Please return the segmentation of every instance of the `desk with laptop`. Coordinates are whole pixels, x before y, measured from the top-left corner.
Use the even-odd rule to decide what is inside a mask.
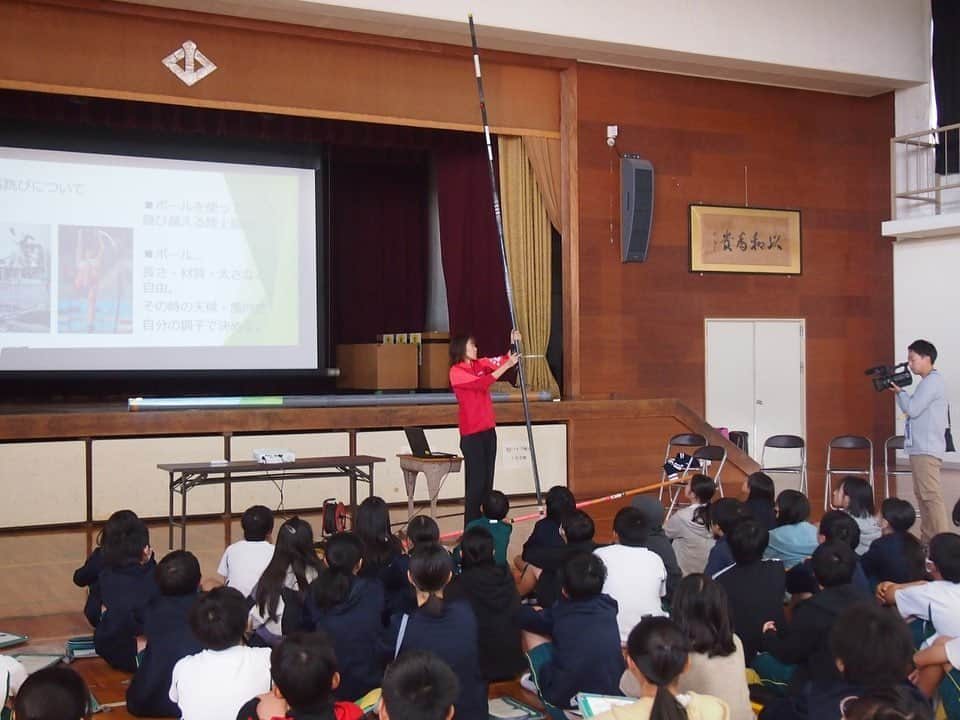
[[[408,519],[414,516],[414,494],[418,475],[422,472],[426,478],[430,503],[430,516],[436,518],[436,501],[443,483],[449,473],[461,471],[462,457],[455,454],[431,451],[423,427],[409,427],[404,429],[412,453],[397,455],[403,474],[408,503]]]

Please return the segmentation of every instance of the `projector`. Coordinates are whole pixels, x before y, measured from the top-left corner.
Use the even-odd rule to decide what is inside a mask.
[[[262,448],[253,450],[254,461],[264,464],[274,464],[291,463],[296,460],[296,455],[290,450],[271,448]]]

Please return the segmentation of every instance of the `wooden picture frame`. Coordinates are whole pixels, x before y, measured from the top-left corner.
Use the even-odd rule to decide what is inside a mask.
[[[691,272],[709,272],[796,275],[802,274],[801,212],[794,210],[691,204],[689,208],[689,268]]]

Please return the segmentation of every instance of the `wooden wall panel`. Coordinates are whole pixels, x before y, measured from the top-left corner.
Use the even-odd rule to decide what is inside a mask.
[[[807,430],[813,495],[822,491],[826,444],[831,436],[848,433],[867,434],[880,444],[893,430],[892,399],[874,392],[862,369],[892,359],[892,255],[890,242],[880,236],[880,224],[888,214],[888,139],[893,135],[893,98],[890,94],[867,99],[586,65],[578,65],[579,256],[579,335],[574,341],[581,368],[581,397],[675,397],[701,414],[704,410],[704,319],[710,317],[805,317],[807,334]],[[688,272],[688,204],[697,202],[741,205],[748,201],[751,206],[802,210],[803,274],[797,277],[692,274]],[[648,262],[641,264],[620,263],[618,157],[604,144],[606,124],[619,124],[618,151],[641,154],[656,168],[654,223]]]
[[[407,43],[291,25],[142,7],[120,3],[63,0],[51,2],[0,2],[0,87],[277,113],[431,127],[480,130],[475,78],[469,49],[425,43]],[[484,61],[484,80],[491,125],[499,132],[560,137],[560,63],[506,54],[486,53]],[[191,88],[184,85],[160,61],[191,39],[219,68]]]

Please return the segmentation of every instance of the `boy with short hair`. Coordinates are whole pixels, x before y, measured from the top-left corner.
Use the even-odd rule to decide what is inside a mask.
[[[818,545],[826,542],[837,541],[844,543],[856,552],[861,536],[859,526],[854,518],[847,513],[840,510],[830,510],[821,517],[817,539]],[[819,587],[809,558],[791,568],[787,573],[786,588],[792,597],[791,602],[798,603],[819,592]],[[851,583],[869,595],[871,589],[858,555]]]
[[[14,702],[14,714],[17,720],[88,720],[91,715],[89,703],[90,693],[86,683],[80,675],[71,668],[61,665],[41,669],[33,673],[24,681]]]
[[[243,645],[248,615],[247,601],[238,590],[228,587],[219,587],[199,596],[190,611],[189,618],[191,629],[206,649],[199,653],[182,658],[174,666],[169,694],[169,699],[180,706],[182,720],[234,720],[239,710],[252,694],[267,693],[271,688],[270,665],[270,648],[254,648]]]
[[[253,698],[241,707],[237,715],[237,720],[251,720],[279,718],[300,718],[321,717],[321,711],[332,707],[332,720],[358,720],[363,714],[361,708],[352,702],[334,701],[333,692],[341,683],[333,646],[324,632],[295,632],[285,637],[271,652],[270,672],[273,682],[272,690]]]
[[[602,592],[607,573],[603,561],[594,554],[581,552],[570,557],[562,567],[563,597],[554,607],[538,611],[528,606],[523,607],[518,617],[533,678],[542,699],[554,716],[560,717],[563,709],[569,708],[571,699],[580,691],[619,696],[619,682],[625,668],[617,622],[617,601]]]
[[[200,566],[196,557],[188,551],[177,550],[167,554],[157,565],[154,574],[160,594],[144,609],[144,632],[146,646],[126,693],[127,709],[132,715],[149,717],[168,716],[178,717],[181,709],[168,698],[173,668],[181,658],[201,652],[203,648],[189,625],[189,612],[196,599],[201,578]]]
[[[378,709],[379,720],[452,720],[454,713],[454,705],[459,693],[459,682],[456,675],[442,659],[427,651],[412,651],[403,654],[386,669],[382,685],[382,693]]]
[[[909,532],[916,520],[916,512],[910,502],[897,498],[888,498],[881,504],[881,517],[880,521],[881,537],[874,541],[861,559],[862,568],[868,577],[878,582],[887,581],[898,583],[907,583],[924,579],[924,551],[918,540]]]
[[[659,616],[667,614],[662,610],[662,599],[666,592],[666,570],[660,557],[643,546],[647,533],[646,521],[642,512],[633,506],[620,508],[614,519],[613,527],[618,543],[599,548],[593,553],[602,560],[607,570],[602,592],[615,600],[618,605],[618,624],[621,644],[625,645],[632,629],[644,616]]]
[[[495,565],[502,567],[507,567],[507,552],[513,527],[511,522],[506,522],[505,519],[509,511],[510,506],[508,497],[502,492],[493,489],[486,497],[481,506],[482,517],[470,521],[465,527],[465,531],[475,527],[482,527],[489,531],[494,540],[495,556]],[[453,551],[454,562],[459,567],[461,560],[461,552],[459,544]]]
[[[783,664],[798,666],[790,679],[790,690],[798,693],[806,681],[829,682],[839,677],[828,642],[829,633],[838,615],[852,605],[869,601],[871,596],[851,584],[856,564],[856,553],[845,543],[835,540],[820,544],[812,556],[812,566],[821,591],[798,605],[789,624],[779,627],[772,621],[763,624],[762,648]],[[758,664],[764,656],[757,656]]]
[[[274,548],[270,540],[274,524],[274,516],[270,509],[262,505],[254,505],[245,510],[241,518],[241,525],[243,529],[244,539],[228,546],[222,556],[217,571],[219,575],[223,577],[225,586],[236,588],[245,597],[249,595],[273,556]]]
[[[704,574],[710,577],[715,577],[717,573],[734,564],[734,559],[727,538],[735,524],[745,519],[752,518],[750,511],[744,503],[735,498],[722,498],[712,503],[710,515],[710,529],[716,541],[709,553],[707,563],[704,570]]]
[[[593,519],[584,510],[574,509],[565,516],[561,523],[561,534],[565,545],[541,557],[543,563],[533,591],[541,607],[551,607],[560,599],[562,586],[561,569],[564,564],[572,555],[583,552],[592,552],[600,546],[594,541],[595,527]]]
[[[769,540],[769,531],[756,520],[748,519],[736,523],[726,536],[735,562],[715,575],[714,579],[725,589],[729,600],[733,629],[743,642],[745,660],[749,665],[760,648],[763,628],[766,622],[771,621],[779,625],[783,624],[783,601],[785,589],[785,571],[781,561],[774,559],[762,559]]]

